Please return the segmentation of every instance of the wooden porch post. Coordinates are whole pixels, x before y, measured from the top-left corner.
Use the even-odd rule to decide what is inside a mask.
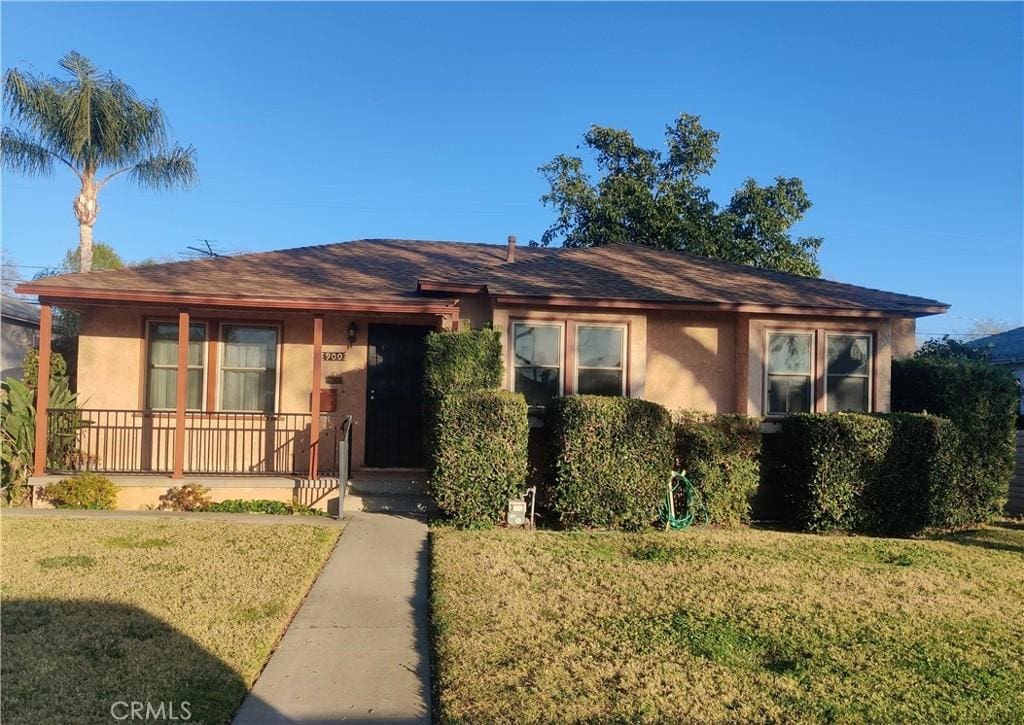
[[[45,476],[47,451],[48,413],[52,327],[52,307],[44,302],[40,307],[39,349],[37,387],[33,476]]]
[[[184,478],[184,458],[186,439],[186,413],[187,399],[189,339],[190,315],[188,310],[180,310],[178,316],[178,351],[176,377],[176,410],[174,448],[173,471],[172,478],[179,479]]]
[[[320,394],[322,365],[323,314],[315,314],[313,320],[313,335],[312,346],[313,350],[310,437],[309,473],[308,478],[312,480],[318,478],[318,450],[320,434]]]

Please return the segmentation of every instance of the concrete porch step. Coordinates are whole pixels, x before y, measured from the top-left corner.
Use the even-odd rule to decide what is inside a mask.
[[[351,478],[348,484],[347,494],[362,495],[426,495],[427,490],[425,479],[385,478],[366,479],[362,478]]]
[[[426,475],[422,469],[394,469],[370,470],[355,471],[347,485],[344,511],[392,512],[397,513],[431,513],[437,510],[432,498],[427,494]]]
[[[431,497],[424,495],[346,495],[344,505],[344,511],[349,512],[421,513],[430,514],[437,511],[436,505]]]

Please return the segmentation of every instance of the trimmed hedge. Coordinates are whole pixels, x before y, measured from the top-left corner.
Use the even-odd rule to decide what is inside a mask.
[[[749,522],[751,517],[751,501],[757,492],[760,478],[760,461],[762,439],[759,420],[741,415],[725,414],[717,415],[699,411],[680,411],[674,418],[676,458],[680,467],[688,472],[688,476],[704,502],[711,523],[730,525]]]
[[[478,390],[473,392],[449,394],[442,397],[433,418],[435,427],[431,435],[434,442],[434,452],[430,460],[429,487],[441,511],[456,525],[471,528],[491,527],[500,521],[510,499],[523,495],[527,473],[528,421],[526,400],[522,395],[501,390]]]
[[[425,340],[424,377],[424,446],[428,469],[432,468],[436,442],[433,436],[438,427],[436,419],[440,405],[446,396],[478,390],[498,388],[501,384],[503,374],[502,349],[498,331],[488,328],[476,330],[462,330],[454,332],[430,332]]]
[[[118,489],[109,478],[95,473],[82,473],[48,485],[41,491],[41,497],[56,508],[111,510],[116,507]]]
[[[787,504],[785,511],[790,522],[807,531],[860,531],[869,530],[873,519],[866,492],[881,478],[885,460],[892,441],[892,426],[880,417],[858,414],[835,413],[831,414],[797,414],[786,416],[773,451],[780,457],[773,471],[780,476],[780,487]]]
[[[960,432],[950,420],[931,415],[900,413],[875,415],[837,413],[790,415],[783,420],[781,432],[765,454],[772,459],[771,472],[786,501],[785,517],[793,524],[807,531],[852,531],[888,535],[909,535],[931,528],[953,529],[976,523],[970,497],[970,483],[961,454]]]
[[[665,407],[644,400],[616,397],[579,395],[555,399],[547,408],[547,422],[550,426],[555,478],[553,497],[554,506],[562,524],[567,527],[617,527],[636,530],[649,526],[657,517],[657,509],[664,496],[672,467],[674,442],[671,418]]]
[[[959,525],[984,522],[1001,511],[1008,493],[1008,484],[1014,468],[1015,424],[1019,402],[1017,384],[1008,370],[984,360],[920,356],[910,359],[893,361],[892,378],[892,408],[898,411],[925,412],[950,419],[959,431],[962,466]]]
[[[503,371],[500,337],[497,330],[486,328],[477,330],[461,330],[456,332],[428,333],[425,342],[424,378],[425,400],[438,401],[448,394],[500,387]]]
[[[892,442],[883,465],[883,474],[868,492],[871,517],[870,530],[876,533],[898,535],[916,533],[928,528],[957,528],[970,523],[970,509],[963,497],[964,469],[959,456],[959,436],[955,425],[950,420],[930,415],[896,413],[879,416],[892,427]]]

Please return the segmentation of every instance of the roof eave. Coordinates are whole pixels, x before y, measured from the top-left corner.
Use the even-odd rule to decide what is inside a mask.
[[[900,307],[874,308],[835,307],[804,305],[774,305],[746,303],[675,301],[650,301],[608,298],[588,298],[552,295],[547,296],[527,295],[497,294],[494,298],[495,303],[509,305],[542,305],[558,307],[580,307],[628,310],[663,310],[727,312],[755,314],[891,318],[896,317],[919,317],[945,313],[950,306],[942,303]]]
[[[21,293],[38,295],[41,302],[52,304],[130,304],[184,307],[257,309],[286,311],[445,314],[452,311],[455,300],[439,298],[406,301],[379,299],[343,300],[320,298],[241,296],[185,293],[64,288],[53,285],[36,285],[29,283],[16,288]]]

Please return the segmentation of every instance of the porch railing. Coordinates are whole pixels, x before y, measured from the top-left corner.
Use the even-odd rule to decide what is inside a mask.
[[[52,472],[94,471],[104,473],[168,473],[172,472],[176,432],[175,413],[135,410],[92,409],[51,409],[49,413],[50,449],[46,468]],[[203,412],[186,412],[184,474],[309,475],[311,413]],[[317,476],[335,476],[338,472],[337,452],[339,415],[321,414]]]

